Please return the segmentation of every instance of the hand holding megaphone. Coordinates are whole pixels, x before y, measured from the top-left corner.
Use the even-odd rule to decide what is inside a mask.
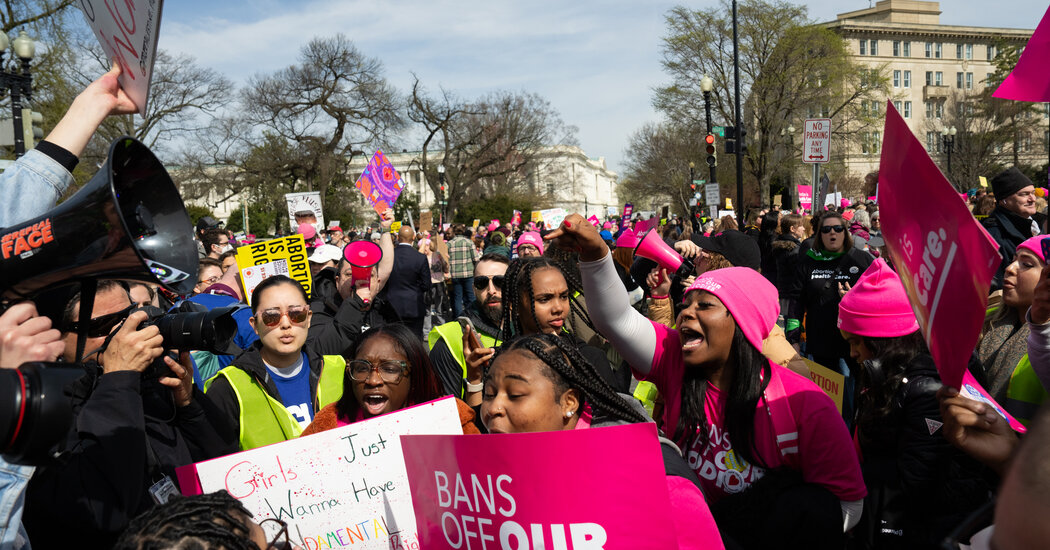
[[[560,226],[544,236],[544,240],[554,241],[556,245],[562,248],[578,251],[581,261],[594,261],[602,259],[608,252],[608,247],[600,235],[598,229],[579,214],[573,213],[566,217]]]

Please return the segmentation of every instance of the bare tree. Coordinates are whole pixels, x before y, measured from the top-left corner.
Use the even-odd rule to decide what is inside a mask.
[[[620,198],[625,202],[640,204],[654,202],[661,204],[671,204],[674,211],[682,215],[690,211],[689,200],[693,195],[689,179],[689,159],[699,159],[704,155],[700,141],[692,139],[692,133],[687,128],[666,123],[648,123],[632,134],[625,152],[625,174],[619,186]],[[708,167],[705,162],[701,165],[696,162],[694,174],[697,178],[707,179]]]

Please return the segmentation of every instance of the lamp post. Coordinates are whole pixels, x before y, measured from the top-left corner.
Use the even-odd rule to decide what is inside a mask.
[[[22,156],[25,152],[25,142],[22,115],[22,96],[26,101],[30,101],[32,95],[30,62],[35,53],[35,43],[22,29],[12,42],[6,33],[0,32],[0,85],[9,90],[11,97],[14,147],[16,157]],[[21,63],[13,62],[9,65],[3,57],[10,45],[13,52],[12,62],[16,56]]]
[[[788,180],[787,185],[789,192],[790,199],[789,210],[795,211],[795,204],[799,202],[799,198],[793,183],[793,173],[794,169],[793,162],[794,158],[793,139],[793,135],[796,130],[793,125],[789,125],[786,129],[781,129],[781,137],[786,136],[788,141],[788,148],[789,164],[790,168],[788,174]]]
[[[704,75],[700,82],[701,90],[702,90],[705,104],[706,120],[706,133],[711,135],[712,131],[711,106],[710,98],[714,83],[710,76]],[[710,178],[709,182],[713,183],[717,182],[716,171],[716,166],[712,165],[710,168]]]
[[[439,219],[439,228],[444,222],[445,213],[447,202],[445,199],[445,166],[441,163],[437,168],[439,179],[439,203],[441,215]]]
[[[943,145],[947,156],[947,170],[950,180],[951,166],[951,157],[954,147],[954,140],[957,132],[956,128],[953,126],[949,128],[943,128],[941,132]]]

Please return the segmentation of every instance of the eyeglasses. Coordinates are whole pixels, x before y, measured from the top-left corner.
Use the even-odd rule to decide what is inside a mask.
[[[288,306],[286,313],[278,308],[271,308],[260,312],[261,321],[268,327],[273,327],[280,323],[281,319],[284,315],[288,316],[290,322],[294,324],[301,324],[305,322],[310,311],[308,306]]]
[[[199,280],[197,284],[206,284],[210,285],[216,283],[219,279],[220,281],[221,276],[212,276],[208,278],[203,280]]]
[[[837,233],[841,233],[845,231],[844,227],[840,225],[836,225],[834,226],[822,226],[820,230],[822,234],[828,234],[833,231]]]
[[[474,276],[473,283],[474,287],[479,290],[487,288],[491,277],[485,276]],[[505,276],[501,275],[497,275],[492,277],[491,278],[492,284],[498,289],[502,289]]]
[[[399,382],[403,376],[409,374],[410,370],[407,362],[396,360],[386,360],[376,365],[366,360],[361,359],[357,359],[349,362],[347,366],[347,370],[352,380],[360,382],[367,380],[373,370],[378,372],[383,381],[388,383],[395,384]]]
[[[274,523],[278,531],[268,544],[267,549],[275,549],[282,550],[292,548],[289,540],[288,531],[288,526],[284,521],[274,518],[267,518],[258,523],[265,531],[265,526],[269,523]]]
[[[120,311],[92,318],[88,321],[87,336],[92,338],[96,338],[108,336],[117,325],[121,323],[136,306],[133,304]],[[66,331],[75,333],[80,331],[80,322],[71,322],[66,325]]]
[[[533,251],[537,252],[540,250],[535,245],[529,244],[518,244],[518,250],[519,254],[524,251]]]

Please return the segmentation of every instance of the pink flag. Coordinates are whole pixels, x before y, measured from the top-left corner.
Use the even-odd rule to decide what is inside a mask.
[[[406,436],[401,438],[412,496],[421,548],[539,548],[668,549],[677,547],[675,530],[670,518],[670,505],[665,473],[654,424],[631,424],[622,426],[551,432],[473,436]]]
[[[1048,9],[1028,42],[1015,67],[993,94],[997,98],[1031,102],[1043,102],[1050,101],[1050,73],[1047,69],[1047,65],[1050,61],[1050,9]]]
[[[984,319],[990,283],[1001,259],[994,242],[973,217],[897,111],[888,102],[877,194],[886,245],[906,289],[943,383],[959,389]]]

